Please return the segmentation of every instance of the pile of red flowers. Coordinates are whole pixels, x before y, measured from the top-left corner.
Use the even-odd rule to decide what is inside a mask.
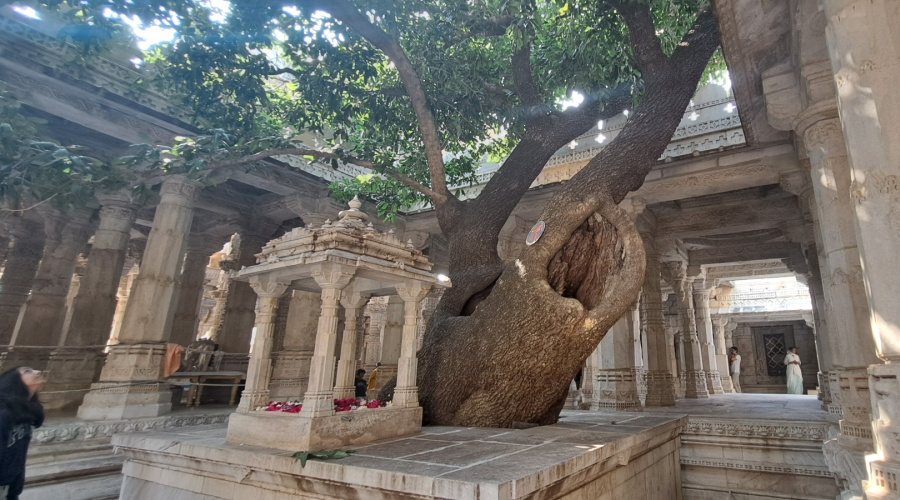
[[[335,411],[338,412],[349,411],[358,408],[363,405],[367,408],[373,409],[386,406],[386,403],[375,400],[367,401],[361,401],[351,398],[346,399],[334,399]],[[290,402],[270,401],[264,411],[273,412],[299,413],[302,408],[302,403],[296,402]]]
[[[302,408],[302,403],[294,403],[286,402],[270,401],[265,411],[277,411],[291,413],[299,413]]]
[[[386,403],[375,400],[372,400],[367,402],[349,398],[347,399],[335,399],[334,402],[336,412],[348,411],[360,407],[363,403],[366,408],[375,408],[384,407]]]

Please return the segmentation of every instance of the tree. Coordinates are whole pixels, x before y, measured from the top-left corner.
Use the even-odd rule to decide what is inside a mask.
[[[295,2],[235,0],[216,11],[209,2],[142,0],[124,3],[107,0],[75,0],[61,6],[96,28],[115,23],[116,14],[95,15],[105,9],[178,30],[174,41],[149,55],[168,87],[182,93],[201,121],[227,124],[234,137],[268,134],[266,140],[235,140],[220,159],[202,168],[232,168],[281,153],[368,166],[378,174],[333,187],[338,194],[359,190],[376,200],[385,214],[424,199],[433,204],[441,230],[449,242],[451,288],[445,292],[428,326],[419,358],[419,392],[427,423],[492,426],[554,422],[564,402],[569,383],[607,331],[636,299],[643,280],[643,248],[630,220],[616,204],[638,187],[664,150],[719,43],[717,25],[707,2],[695,0],[618,0],[567,2],[560,0],[302,0]],[[632,113],[618,137],[559,190],[540,218],[547,224],[543,237],[512,262],[502,262],[497,253],[499,231],[552,154],[600,121],[627,109]],[[477,197],[465,200],[449,187],[470,181],[479,160],[486,155],[507,157]],[[585,97],[580,106],[563,109],[559,102],[576,89]],[[310,147],[297,141],[311,131],[325,147]]]

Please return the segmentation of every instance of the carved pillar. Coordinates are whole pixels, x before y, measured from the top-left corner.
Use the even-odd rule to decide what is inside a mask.
[[[93,384],[78,412],[80,418],[91,420],[137,416],[157,416],[171,410],[171,393],[167,383],[162,382],[166,348],[174,315],[175,283],[180,274],[186,245],[193,217],[194,202],[200,185],[181,176],[172,175],[166,178],[160,189],[160,199],[146,246],[139,273],[128,301],[117,345],[111,347],[98,384]]]
[[[647,378],[647,395],[644,404],[649,407],[664,406],[675,406],[676,392],[673,359],[670,355],[669,341],[664,322],[662,300],[660,286],[661,278],[659,270],[659,257],[651,237],[644,237],[644,245],[647,262],[641,300],[642,316],[645,322],[644,327],[647,338],[648,355]]]
[[[334,397],[338,399],[347,399],[355,397],[355,388],[354,383],[357,366],[357,322],[360,308],[368,301],[368,296],[354,290],[342,293],[341,302],[344,308],[344,331],[342,337],[340,357],[338,363],[336,380],[334,390]]]
[[[139,266],[136,262],[127,273],[121,277],[116,295],[117,303],[113,318],[112,324],[107,342],[108,345],[114,345],[118,343],[118,337],[120,333],[122,322],[129,297],[135,281],[139,273]]]
[[[700,344],[696,328],[692,291],[693,278],[686,275],[686,270],[683,262],[668,262],[667,265],[672,276],[677,306],[682,326],[681,330],[682,340],[681,344],[684,361],[684,398],[705,398],[709,396],[706,378],[703,368]]]
[[[634,333],[633,328],[638,323],[634,317],[637,311],[633,308],[628,310],[604,337],[600,344],[601,367],[595,374],[594,400],[593,409],[613,409],[619,411],[642,411],[638,392],[635,368],[634,341]]]
[[[696,326],[698,333],[702,361],[706,377],[708,390],[713,394],[724,394],[721,376],[717,366],[715,348],[713,340],[713,333],[712,322],[709,307],[709,298],[713,287],[707,285],[705,277],[699,276],[693,282],[693,298],[695,310]]]
[[[170,338],[170,342],[179,344],[185,347],[196,339],[199,321],[199,313],[203,295],[207,269],[211,255],[221,249],[223,241],[211,236],[200,234],[192,234],[189,239],[183,265],[177,293],[177,299]]]
[[[840,432],[833,443],[825,443],[826,447],[848,457],[856,467],[844,472],[837,470],[841,482],[844,489],[855,495],[862,495],[862,478],[852,470],[865,471],[865,456],[873,447],[867,366],[879,362],[868,316],[868,305],[854,229],[850,191],[850,172],[839,121],[833,105],[823,106],[815,106],[807,109],[797,128],[802,137],[810,162],[815,205],[819,232],[817,242],[821,242],[822,261],[821,270],[826,309],[832,369],[829,373],[832,402],[829,414],[830,421],[839,420]]]
[[[108,338],[117,300],[116,294],[119,287],[130,236],[130,231],[136,215],[135,208],[125,200],[108,198],[101,200],[103,206],[100,212],[99,227],[95,233],[84,276],[81,280],[80,290],[74,301],[74,310],[66,342],[67,346],[92,346],[104,344]]]
[[[47,240],[41,261],[37,271],[31,293],[23,306],[23,310],[13,335],[12,345],[53,346],[59,342],[65,315],[65,302],[71,283],[78,255],[83,251],[94,229],[90,223],[94,211],[79,209],[66,214],[48,208],[43,210]]]
[[[80,404],[85,392],[79,392],[88,388],[94,380],[98,365],[103,359],[102,352],[110,334],[110,330],[116,307],[117,295],[129,241],[131,228],[135,219],[136,212],[125,196],[107,196],[99,198],[102,204],[98,229],[94,235],[92,246],[78,292],[73,301],[72,314],[63,345],[52,353],[45,375],[47,379],[43,401],[46,409],[60,409],[74,407]]]
[[[587,359],[583,368],[582,375],[582,380],[581,393],[582,399],[578,409],[586,410],[591,408],[594,403],[597,370],[601,368],[601,359],[600,344],[596,348]]]
[[[312,274],[317,283],[322,289],[321,313],[318,324],[315,347],[310,366],[309,383],[301,412],[305,417],[331,416],[334,411],[333,396],[336,342],[338,326],[338,313],[342,291],[352,279],[356,268],[327,263],[316,267]]]
[[[809,246],[807,260],[810,273],[807,280],[810,293],[815,330],[815,341],[820,372],[817,375],[819,389],[817,398],[822,401],[822,409],[828,411],[832,401],[828,374],[833,368],[832,360],[833,356],[830,348],[828,327],[826,319],[826,303],[820,271],[821,258],[818,244]],[[817,224],[814,224],[816,232],[818,231]]]
[[[271,356],[275,318],[280,298],[288,288],[286,284],[276,282],[272,279],[257,277],[251,281],[250,285],[258,297],[255,316],[255,324],[256,334],[250,358],[245,386],[237,409],[237,413],[247,413],[265,405],[269,398],[269,380],[271,372]]]
[[[378,369],[375,390],[375,396],[384,385],[388,381],[397,374],[402,348],[402,342],[405,313],[405,304],[402,298],[398,296],[388,296],[385,302],[383,308],[379,310],[379,315],[375,322],[378,326],[379,340],[373,347],[378,346],[378,355],[376,361],[383,363]]]
[[[45,241],[45,234],[41,224],[21,216],[10,216],[6,221],[7,229],[11,236],[11,243],[0,282],[0,345],[6,345],[10,343],[22,306],[30,293],[41,257]]]
[[[218,333],[215,339],[222,351],[236,353],[248,353],[254,318],[254,310],[256,302],[256,297],[248,283],[232,280],[227,287],[223,301],[222,317]],[[262,247],[267,242],[261,237],[243,232],[232,239],[233,250],[236,254],[233,265],[234,269],[256,264],[255,254],[260,252]]]
[[[726,343],[725,326],[728,322],[727,318],[717,318],[711,319],[714,331],[716,366],[719,372],[723,389],[725,393],[735,393],[734,387],[731,379],[728,344]]]
[[[900,190],[900,95],[896,83],[900,78],[900,50],[896,43],[896,27],[900,21],[900,14],[894,2],[885,0],[824,0],[823,4],[827,22],[826,35],[850,166],[852,206],[869,312],[870,331],[874,335],[878,356],[888,364],[873,363],[868,372],[871,377],[871,403],[876,454],[871,459],[866,493],[870,499],[900,498],[900,405],[896,404],[900,393],[897,389],[897,381],[900,376],[900,310],[897,306],[897,298],[900,294],[900,265],[896,253],[900,245],[900,220],[897,216]],[[829,329],[834,328],[829,318]]]
[[[398,361],[397,384],[394,392],[393,405],[406,408],[413,408],[418,406],[417,369],[416,349],[417,341],[416,336],[418,312],[420,301],[429,293],[430,287],[421,283],[415,282],[406,284],[397,285],[398,295],[404,300],[404,322],[402,332],[400,357]]]

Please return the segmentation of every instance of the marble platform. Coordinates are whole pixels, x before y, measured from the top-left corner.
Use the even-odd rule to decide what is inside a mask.
[[[111,439],[114,434],[151,430],[182,430],[195,426],[224,425],[235,408],[224,406],[204,406],[197,408],[181,408],[168,415],[136,419],[101,421],[83,421],[72,415],[51,414],[47,417],[43,426],[34,432],[27,459],[25,488],[20,500],[94,500],[118,498],[122,481],[121,469],[124,460],[122,456],[115,454]]]
[[[311,498],[422,499],[497,499],[546,498],[587,499],[680,499],[679,437],[688,420],[682,416],[621,414],[616,416],[586,412],[570,412],[554,425],[521,430],[449,427],[425,427],[420,435],[361,446],[353,456],[341,460],[309,461],[304,469],[286,450],[225,444],[225,429],[220,426],[183,430],[116,435],[112,442],[124,455],[122,499],[165,498],[175,500],[279,500]]]

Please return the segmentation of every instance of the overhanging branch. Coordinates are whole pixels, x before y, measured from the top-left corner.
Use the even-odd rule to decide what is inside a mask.
[[[393,63],[407,91],[422,135],[433,191],[432,197],[437,207],[452,196],[447,189],[442,149],[433,114],[427,105],[427,100],[419,77],[403,49],[397,41],[371,22],[350,3],[346,0],[305,0],[300,2],[313,8],[327,12],[355,31],[387,56]]]

